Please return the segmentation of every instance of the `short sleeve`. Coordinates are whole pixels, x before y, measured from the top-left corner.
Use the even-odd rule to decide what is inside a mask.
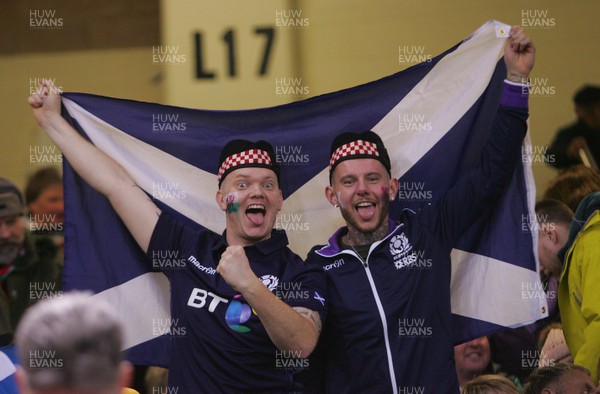
[[[306,263],[298,258],[298,262],[289,265],[283,280],[276,286],[275,295],[291,307],[304,307],[319,313],[322,321],[326,318],[327,302],[326,297],[327,293],[325,272],[316,263]]]
[[[201,236],[202,232],[196,231],[176,220],[174,217],[163,211],[160,216],[152,234],[147,252],[152,271],[161,271],[168,275],[174,270],[182,269],[186,267],[186,260],[185,256],[192,254],[195,246],[198,242],[202,242]]]

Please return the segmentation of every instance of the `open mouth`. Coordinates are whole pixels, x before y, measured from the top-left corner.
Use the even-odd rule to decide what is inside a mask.
[[[263,224],[266,212],[265,206],[261,204],[253,204],[248,206],[245,212],[247,217],[253,224],[259,226]]]
[[[374,216],[375,212],[375,204],[371,202],[361,202],[357,204],[356,203],[355,208],[358,214],[361,219],[367,221],[371,219]]]

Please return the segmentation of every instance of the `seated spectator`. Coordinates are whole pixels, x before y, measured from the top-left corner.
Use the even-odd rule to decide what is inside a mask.
[[[47,237],[33,237],[26,229],[23,217],[25,209],[24,199],[16,186],[7,180],[0,178],[0,324],[0,330],[5,331],[6,327],[1,327],[6,319],[7,312],[11,329],[14,330],[26,308],[41,299],[56,295],[60,289],[60,263],[56,245]]]
[[[502,376],[489,374],[481,375],[473,379],[464,385],[461,391],[461,394],[519,394],[517,387],[508,379]]]
[[[591,380],[589,371],[583,367],[572,364],[559,363],[552,366],[544,367],[537,369],[530,375],[530,379],[525,389],[524,394],[598,394],[600,391],[596,389]]]
[[[578,165],[569,168],[557,175],[550,183],[543,196],[544,199],[551,199],[560,201],[566,204],[574,213],[583,198],[590,193],[596,191],[600,191],[600,170],[586,167],[582,165]]]
[[[130,382],[132,369],[127,362],[122,361],[121,352],[123,338],[122,325],[110,307],[96,300],[91,301],[87,295],[82,293],[70,293],[60,298],[48,299],[40,302],[28,310],[20,323],[16,333],[16,345],[20,363],[15,374],[21,393],[43,394],[120,394],[125,386]]]
[[[568,241],[560,253],[565,256],[564,261],[565,266],[560,280],[559,291],[559,305],[565,337],[575,363],[588,368],[591,372],[591,376],[593,383],[598,385],[600,360],[600,289],[598,285],[600,281],[600,192],[595,192],[585,197],[581,202],[575,214],[575,219],[571,227]]]
[[[554,323],[544,328],[541,332],[538,345],[540,352],[539,366],[541,367],[550,366],[559,363],[573,364],[573,358],[566,343],[561,323]]]
[[[459,386],[462,387],[469,381],[478,376],[484,373],[491,360],[491,352],[488,338],[484,336],[455,346],[454,351],[455,365],[458,378]]]
[[[459,385],[461,388],[468,382],[478,376],[486,374],[493,374],[506,375],[500,371],[499,365],[492,364],[491,359],[492,359],[490,345],[488,338],[484,336],[455,346],[454,351],[455,364]],[[509,379],[518,387],[522,386],[517,378],[510,375]]]
[[[575,110],[577,117],[577,121],[573,124],[560,130],[548,150],[548,154],[552,155],[555,159],[552,165],[561,169],[582,163],[586,164],[584,160],[593,160],[596,164],[600,163],[600,86],[587,85],[581,88],[574,96]],[[587,150],[586,157],[582,159],[580,152],[581,148]]]
[[[64,243],[64,209],[62,177],[58,170],[54,167],[47,167],[41,169],[36,172],[29,178],[25,188],[25,196],[28,212],[29,230],[35,234],[41,234],[51,236],[53,240],[62,251]]]

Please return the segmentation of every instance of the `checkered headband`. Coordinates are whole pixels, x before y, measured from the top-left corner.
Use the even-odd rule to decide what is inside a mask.
[[[272,146],[265,141],[252,142],[245,140],[234,140],[225,145],[221,153],[220,165],[218,171],[218,176],[219,187],[228,173],[238,168],[251,167],[258,167],[271,169],[275,172],[279,181],[279,169],[273,159],[274,157]]]
[[[372,131],[365,131],[360,133],[352,132],[343,133],[337,136],[332,143],[331,148],[331,154],[329,163],[330,175],[331,182],[331,175],[338,164],[344,160],[366,158],[371,158],[380,161],[390,175],[391,171],[390,159],[386,149],[380,137]]]
[[[337,161],[348,156],[353,156],[358,155],[365,156],[379,156],[376,144],[372,142],[361,140],[357,140],[342,145],[335,150],[331,157],[329,164],[330,170]]]

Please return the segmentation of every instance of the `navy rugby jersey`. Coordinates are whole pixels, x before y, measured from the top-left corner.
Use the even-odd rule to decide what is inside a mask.
[[[390,220],[390,231],[385,238],[372,244],[364,262],[352,249],[343,249],[338,242],[348,229],[343,226],[330,238],[327,245],[314,247],[309,254],[307,261],[321,265],[327,276],[328,313],[318,347],[310,361],[309,381],[320,383],[310,392],[347,393],[411,393],[442,394],[459,392],[454,362],[450,293],[451,264],[450,253],[458,237],[494,203],[513,173],[521,153],[521,144],[527,128],[526,98],[521,97],[521,87],[506,84],[502,105],[498,110],[490,136],[484,147],[479,166],[464,176],[442,196],[417,212],[403,210],[395,220]],[[324,372],[323,376],[314,376],[317,371]]]
[[[308,366],[308,360],[294,359],[295,354],[289,351],[279,351],[271,341],[259,319],[240,294],[233,290],[215,270],[226,245],[225,237],[203,228],[197,232],[178,222],[163,211],[154,230],[147,253],[152,260],[154,268],[159,267],[170,279],[171,304],[170,339],[169,387],[177,389],[179,394],[220,393],[279,393],[289,391],[294,386],[293,371]],[[270,239],[245,248],[252,270],[265,285],[288,305],[305,307],[319,312],[324,320],[325,302],[325,275],[319,267],[305,264],[301,259],[287,248],[288,241],[284,231],[273,230]]]

